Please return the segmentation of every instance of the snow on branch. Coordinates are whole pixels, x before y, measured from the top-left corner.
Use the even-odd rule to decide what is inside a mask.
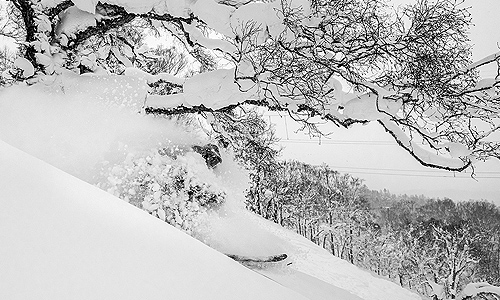
[[[463,71],[464,73],[469,71],[477,69],[482,66],[486,65],[490,63],[498,61],[500,58],[500,52],[496,52],[496,53],[491,54],[467,66]]]
[[[460,172],[468,168],[471,164],[471,160],[456,159],[444,157],[443,155],[438,155],[422,148],[422,147],[418,145],[407,136],[395,122],[392,122],[386,119],[383,119],[378,121],[389,134],[394,138],[397,143],[411,155],[421,164],[428,167]]]
[[[385,1],[327,1],[291,0],[258,2],[246,0],[205,0],[189,1],[167,0],[43,0],[38,2],[26,0],[11,0],[21,14],[26,32],[24,56],[34,68],[34,75],[26,62],[18,63],[32,82],[45,77],[60,76],[66,68],[76,73],[95,72],[112,73],[141,78],[147,82],[155,93],[146,98],[146,111],[169,114],[192,112],[215,111],[224,112],[243,104],[261,105],[273,110],[286,110],[296,119],[307,124],[312,117],[320,117],[344,128],[377,120],[399,145],[423,165],[453,171],[463,171],[476,161],[500,156],[500,143],[489,138],[500,129],[500,85],[497,79],[482,79],[478,77],[478,67],[500,62],[500,54],[496,53],[472,64],[467,35],[470,21],[467,11],[454,1],[420,2],[407,6],[394,17]],[[146,30],[159,31],[166,30],[181,42],[191,62],[202,65],[177,77],[161,70],[148,73],[137,52]],[[424,142],[431,151],[419,146],[415,141]]]
[[[145,80],[148,84],[152,84],[161,81],[168,82],[181,88],[187,79],[177,77],[166,73],[159,73],[154,75],[134,67],[130,67],[125,69],[124,74],[127,76],[140,78]]]
[[[491,285],[489,283],[485,282],[479,282],[477,283],[471,283],[466,286],[463,290],[461,294],[458,299],[460,300],[464,300],[472,298],[478,295],[484,294],[489,295],[495,295],[499,297],[500,297],[500,287]]]

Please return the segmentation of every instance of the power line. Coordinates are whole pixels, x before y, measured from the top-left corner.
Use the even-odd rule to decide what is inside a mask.
[[[398,146],[394,142],[390,141],[363,141],[341,140],[331,140],[327,138],[325,139],[320,139],[316,140],[310,139],[289,139],[289,131],[288,127],[287,116],[283,115],[285,116],[269,114],[268,116],[271,121],[271,117],[280,116],[278,117],[284,118],[284,124],[285,128],[286,140],[282,138],[281,142],[286,143],[302,143],[319,144],[317,145],[326,144],[337,144],[342,145],[340,144],[353,145],[373,145],[386,146],[384,145],[391,146]]]
[[[440,175],[420,174],[416,174],[394,173],[390,173],[374,172],[352,171],[348,173],[359,174],[375,175],[394,176],[415,177],[439,178],[456,178],[467,179],[471,179],[471,177],[467,176],[452,176]],[[500,176],[477,176],[473,178],[482,179],[500,179]],[[349,171],[345,171],[343,172],[347,172]]]
[[[392,176],[417,177],[446,178],[463,178],[461,179],[471,178],[470,176],[444,175],[437,175],[434,170],[417,170],[405,169],[383,168],[353,167],[345,167],[333,166],[329,166],[336,169],[347,169],[343,172],[347,172],[355,174],[377,175]],[[395,143],[391,141],[377,141],[363,140],[359,141],[345,140],[319,140],[305,139],[288,139],[288,125],[286,121],[286,115],[285,118],[285,124],[287,139],[279,141],[284,143],[305,144],[309,144],[313,143],[318,145],[325,144],[348,145],[366,145],[389,146],[399,146]],[[479,172],[490,176],[474,176],[474,178],[481,179],[500,179],[500,176],[491,176],[492,175],[500,175],[500,172],[490,171]],[[392,172],[413,172],[411,173],[390,173]]]
[[[312,143],[320,145],[323,144],[336,144],[357,145],[370,145],[391,146],[398,146],[395,142],[387,141],[360,141],[338,140],[318,140],[294,139],[288,139],[284,140],[280,140],[280,142],[287,143]]]
[[[289,140],[288,127],[286,119],[287,120],[286,118],[284,119],[285,123],[285,127],[287,140]]]
[[[360,167],[348,167],[336,166],[328,165],[333,168],[348,169],[375,171],[386,171],[407,172],[416,172],[431,173],[435,173],[440,171],[438,170],[426,170],[406,169],[386,168],[380,168]],[[500,175],[500,172],[496,171],[483,171],[478,173],[485,174]]]

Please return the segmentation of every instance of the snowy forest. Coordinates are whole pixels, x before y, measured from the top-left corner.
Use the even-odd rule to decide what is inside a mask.
[[[338,172],[327,165],[313,166],[302,162],[282,160],[275,131],[262,114],[272,110],[288,115],[313,137],[325,134],[316,126],[320,120],[346,129],[375,122],[411,157],[425,167],[472,174],[479,163],[500,158],[500,88],[500,51],[475,62],[471,58],[472,48],[468,34],[472,21],[467,7],[459,0],[421,0],[396,8],[382,0],[160,0],[8,0],[0,11],[0,36],[16,41],[16,49],[0,48],[0,146],[7,158],[16,148],[143,211],[170,227],[175,227],[229,257],[254,262],[289,250],[257,226],[265,218],[306,238],[333,256],[396,284],[393,295],[399,299],[500,299],[500,208],[487,201],[455,202],[451,199],[433,199],[422,196],[395,195],[386,190],[370,191],[360,178]],[[370,292],[374,287],[358,290],[349,280],[333,279],[327,289],[306,271],[306,263],[292,257],[291,268],[298,268],[295,276],[331,292],[344,293],[337,300],[382,299],[386,296]],[[255,271],[309,299],[317,299],[302,290],[285,275],[271,269]],[[481,67],[494,65],[498,69],[496,78],[481,78]],[[0,195],[14,185],[15,176],[0,183]],[[71,189],[54,184],[49,191]],[[4,197],[5,206],[19,199]]]
[[[283,161],[273,172],[254,183],[249,203],[251,208],[267,218],[294,230],[335,255],[365,269],[387,277],[401,285],[428,296],[435,295],[437,299],[451,299],[469,283],[486,281],[500,286],[500,209],[492,203],[485,201],[454,202],[450,199],[433,199],[423,196],[395,195],[386,190],[380,191],[369,190],[359,178],[332,170],[327,166],[313,166],[295,161]]]

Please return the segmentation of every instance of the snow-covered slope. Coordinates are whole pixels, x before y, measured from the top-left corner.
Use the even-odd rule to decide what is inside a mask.
[[[0,299],[16,300],[45,299],[55,300],[96,299],[267,299],[306,299],[299,295],[244,267],[178,230],[103,191],[67,174],[0,141]]]
[[[288,257],[287,262],[291,265],[281,266],[276,268],[256,269],[260,273],[313,299],[374,300],[421,300],[420,296],[386,279],[376,276],[332,255],[328,252],[305,238],[295,233],[250,212],[236,209],[232,209],[221,216],[214,216],[207,222],[208,232],[202,234],[207,244],[223,252],[228,252],[241,255],[256,256],[268,254],[272,251],[279,253],[287,253]],[[326,290],[328,297],[324,296]]]
[[[370,300],[422,300],[420,296],[408,290],[401,287],[395,283],[383,278],[375,276],[370,273],[355,266],[346,261],[332,255],[328,252],[305,238],[291,231],[285,229],[275,224],[262,219],[258,216],[253,217],[257,219],[261,219],[258,223],[289,243],[289,253],[292,261],[291,268],[315,277],[337,287],[345,290],[363,299]]]

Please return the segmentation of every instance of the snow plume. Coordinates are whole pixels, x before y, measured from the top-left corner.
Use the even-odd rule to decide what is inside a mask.
[[[142,100],[141,90],[136,88],[139,83],[123,77],[115,76],[103,76],[96,78],[79,78],[79,82],[69,80],[50,87],[40,84],[29,87],[25,86],[13,87],[0,92],[0,138],[12,145],[88,182],[95,182],[98,164],[112,164],[124,159],[127,153],[145,151],[164,144],[191,145],[201,140],[182,131],[172,122],[164,119],[139,115],[136,110]]]
[[[147,93],[147,86],[144,79],[125,76],[80,76],[66,73],[48,86],[40,83],[29,87],[21,85],[0,90],[0,139],[83,180],[96,185],[145,210],[157,217],[189,232],[195,224],[194,218],[214,206],[219,206],[228,199],[236,203],[228,204],[243,207],[244,191],[249,177],[223,152],[223,163],[214,170],[208,168],[200,154],[192,151],[192,145],[205,145],[207,140],[170,120],[139,113]]]
[[[259,217],[244,209],[236,209],[229,203],[217,211],[213,211],[209,213],[203,225],[199,226],[195,236],[209,246],[223,253],[243,256],[256,257],[264,257],[277,254],[285,253],[291,247],[289,243],[277,235],[270,232],[265,228],[267,221]]]
[[[225,201],[226,195],[225,189],[214,182],[215,175],[206,168],[203,159],[195,153],[189,152],[182,156],[175,156],[162,149],[152,149],[148,154],[139,155],[129,154],[123,163],[113,166],[103,173],[103,179],[97,184],[101,188],[165,221],[174,226],[191,234],[193,229],[197,226],[209,208],[217,208]]]
[[[222,163],[214,169],[208,168],[203,158],[191,149],[192,145],[205,145],[207,141],[169,120],[138,114],[146,93],[145,80],[126,76],[78,76],[66,74],[54,85],[17,86],[0,91],[0,139],[73,175],[93,184],[146,211],[156,217],[195,236],[221,252],[242,255],[269,255],[282,252],[282,241],[254,226],[246,214],[244,205],[245,197],[244,192],[248,184],[248,174],[239,167],[230,154],[222,152]]]
[[[247,175],[234,163],[230,157],[225,156],[222,165],[218,165],[214,170],[208,168],[204,159],[197,153],[181,148],[176,145],[170,145],[163,148],[155,148],[146,153],[137,154],[129,153],[123,162],[111,166],[103,171],[98,186],[120,198],[146,211],[152,215],[178,228],[203,240],[203,233],[211,234],[216,224],[212,222],[214,215],[220,215],[211,211],[229,211],[244,210],[244,192],[248,179]]]

